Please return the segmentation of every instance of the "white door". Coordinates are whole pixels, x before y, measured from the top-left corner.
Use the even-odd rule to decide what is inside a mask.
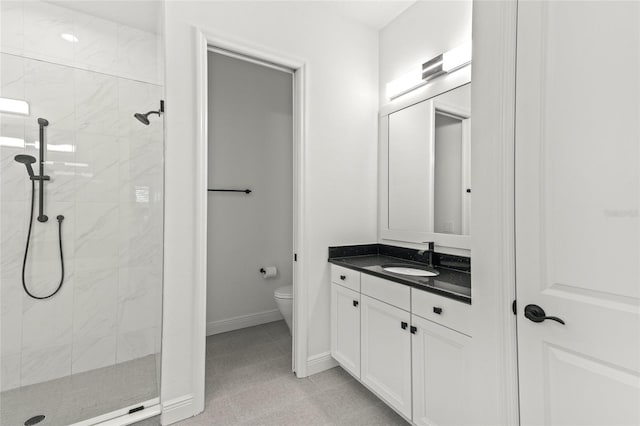
[[[516,262],[518,309],[517,317],[521,421],[524,425],[640,425],[640,262],[638,217],[640,153],[640,2],[522,2],[518,6],[516,135]],[[558,316],[565,324],[550,319],[538,323],[524,317],[526,305],[538,305],[550,316]]]
[[[411,418],[411,336],[409,328],[410,316],[408,312],[362,294],[361,299],[362,306],[361,311],[361,380],[380,397],[406,417]]]
[[[412,355],[413,416],[413,423],[419,426],[459,426],[473,423],[467,417],[468,408],[471,403],[469,396],[470,385],[467,381],[469,376],[470,360],[470,337],[412,314]]]
[[[360,378],[360,294],[337,284],[331,284],[331,353],[334,359],[340,363],[342,367],[358,378]]]

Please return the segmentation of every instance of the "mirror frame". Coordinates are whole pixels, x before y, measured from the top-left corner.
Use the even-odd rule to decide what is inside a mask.
[[[381,244],[403,245],[415,248],[423,248],[427,246],[425,242],[434,242],[438,252],[465,256],[470,256],[471,242],[471,235],[464,235],[389,229],[389,213],[388,204],[389,200],[388,185],[389,116],[390,114],[418,103],[432,99],[437,106],[439,102],[433,98],[437,96],[467,84],[471,83],[471,67],[469,66],[436,80],[432,83],[398,98],[380,108],[379,117],[378,172],[378,239]]]

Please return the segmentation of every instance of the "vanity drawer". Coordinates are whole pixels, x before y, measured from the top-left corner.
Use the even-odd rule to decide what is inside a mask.
[[[397,283],[366,274],[362,274],[361,283],[362,293],[369,296],[409,312],[410,309],[410,287]]]
[[[412,313],[421,317],[442,325],[464,334],[471,336],[471,305],[418,289],[411,288],[411,308]]]
[[[360,287],[361,273],[353,270],[335,265],[331,265],[331,281],[335,283],[351,289],[357,292],[360,292]]]

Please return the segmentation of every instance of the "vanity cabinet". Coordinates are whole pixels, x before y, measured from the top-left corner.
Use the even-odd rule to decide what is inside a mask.
[[[406,311],[363,294],[361,299],[362,303],[361,316],[361,346],[362,350],[361,381],[375,393],[407,418],[411,418],[411,349],[410,314]]]
[[[360,378],[360,367],[361,363],[360,340],[361,321],[360,314],[360,294],[339,284],[332,283],[331,288],[331,305],[332,309],[331,322],[331,352],[334,359],[340,363],[344,369],[351,373],[355,377]]]
[[[420,426],[456,426],[470,424],[467,414],[471,403],[467,379],[469,375],[471,338],[463,334],[413,314],[411,318],[412,328],[412,367],[413,423]]]
[[[448,298],[356,271],[332,265],[331,304],[331,354],[343,367],[395,410],[416,425],[427,426],[461,425],[470,424],[467,413],[470,402],[469,386],[470,344],[471,306]]]

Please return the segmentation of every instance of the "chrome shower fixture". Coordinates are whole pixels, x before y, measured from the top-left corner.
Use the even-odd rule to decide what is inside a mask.
[[[149,125],[150,123],[149,119],[149,115],[156,114],[159,116],[163,113],[164,113],[164,102],[162,99],[160,102],[160,109],[157,111],[150,111],[144,114],[140,113],[135,113],[134,116],[136,119],[145,125]]]

